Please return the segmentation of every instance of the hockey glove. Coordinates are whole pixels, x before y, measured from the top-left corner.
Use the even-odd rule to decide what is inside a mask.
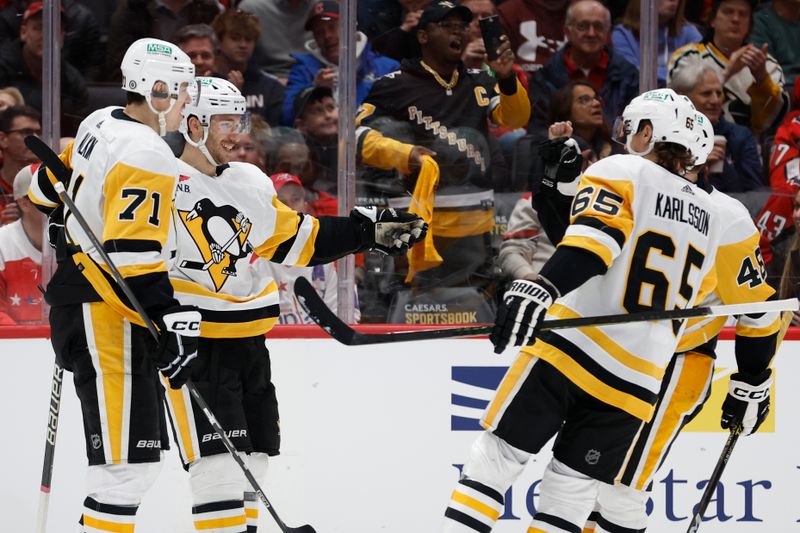
[[[541,280],[533,281],[519,279],[514,281],[504,295],[503,302],[499,307],[494,327],[489,338],[493,345],[495,353],[502,353],[509,344],[515,346],[528,345],[534,333],[544,318],[546,311],[558,296],[557,292],[547,281]]]
[[[157,321],[160,330],[160,334],[156,366],[169,382],[171,388],[178,389],[186,383],[190,376],[190,365],[197,356],[201,317],[200,313],[195,306],[176,306],[166,310]]]
[[[583,166],[583,158],[577,142],[573,138],[561,137],[556,139],[544,141],[539,145],[539,150],[544,166],[544,175],[542,179],[542,192],[549,190],[571,198],[577,191],[577,186]]]
[[[428,226],[419,216],[410,213],[397,211],[393,208],[383,209],[372,207],[356,207],[351,211],[350,218],[360,225],[362,233],[362,247],[359,251],[370,250],[389,255],[400,255],[408,251],[410,247],[424,239]]]
[[[768,416],[770,404],[770,386],[772,382],[771,369],[767,369],[756,376],[743,373],[736,373],[731,376],[729,392],[722,405],[721,425],[723,429],[732,429],[738,426],[741,428],[741,434],[745,436],[754,433]]]

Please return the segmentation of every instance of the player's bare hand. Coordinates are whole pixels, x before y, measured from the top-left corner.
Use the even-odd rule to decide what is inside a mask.
[[[331,68],[321,68],[314,77],[313,84],[316,87],[326,87],[332,90],[336,76],[336,71]]]
[[[422,158],[427,155],[433,157],[437,156],[435,152],[423,146],[415,145],[410,152],[408,162],[408,166],[411,172],[416,172],[420,170],[422,165]]]
[[[507,36],[503,35],[500,38],[502,43],[497,50],[498,57],[494,60],[488,62],[489,67],[494,71],[498,79],[505,79],[514,75],[513,68],[515,57]]]
[[[405,32],[410,32],[416,29],[420,18],[424,10],[420,9],[418,10],[409,11],[406,15],[400,27],[401,30]]]
[[[462,55],[462,60],[468,67],[477,68],[486,60],[486,50],[482,39],[475,39],[467,44]]]
[[[238,88],[241,92],[244,82],[244,80],[242,72],[235,70],[231,70],[228,75],[228,81]]]
[[[555,122],[549,126],[548,131],[548,139],[552,140],[556,139],[560,137],[571,137],[573,133],[573,129],[571,121],[565,121],[561,122]]]

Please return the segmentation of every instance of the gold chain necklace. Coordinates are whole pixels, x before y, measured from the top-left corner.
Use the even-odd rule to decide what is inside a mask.
[[[427,65],[424,61],[420,61],[421,66],[432,75],[437,82],[444,88],[446,89],[446,93],[449,97],[453,94],[452,90],[458,82],[459,76],[459,72],[456,68],[453,73],[449,82],[446,82],[434,69]]]

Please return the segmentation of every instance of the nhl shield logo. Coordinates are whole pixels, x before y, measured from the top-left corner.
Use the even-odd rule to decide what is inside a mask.
[[[591,449],[587,451],[585,458],[586,463],[590,465],[596,465],[599,461],[601,454],[598,450]]]

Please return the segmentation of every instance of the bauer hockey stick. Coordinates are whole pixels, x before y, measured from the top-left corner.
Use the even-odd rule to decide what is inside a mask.
[[[339,318],[324,302],[307,279],[300,276],[295,282],[295,293],[301,304],[312,319],[330,335],[344,345],[362,345],[483,335],[489,334],[492,330],[493,325],[482,325],[418,331],[402,331],[386,333],[361,333],[352,328]],[[657,320],[668,320],[712,316],[746,314],[800,309],[799,299],[792,299],[671,310],[659,310],[610,315],[551,320],[544,321],[538,330],[549,330]]]
[[[60,411],[63,380],[63,368],[55,362],[53,370],[50,393],[50,403],[48,411],[48,421],[39,500],[35,533],[45,533],[46,529],[49,504],[49,499],[52,483],[52,477],[56,438]]]
[[[53,186],[59,197],[69,210],[83,230],[102,259],[108,267],[114,279],[141,318],[153,338],[158,341],[158,331],[146,312],[82,215],[66,191],[64,185],[70,178],[70,172],[56,154],[39,137],[29,136],[24,140],[26,145],[58,179]],[[201,409],[219,438],[240,468],[253,489],[283,533],[316,533],[315,529],[308,524],[295,528],[287,526],[279,516],[250,470],[199,392],[190,380],[185,385],[190,394]]]
[[[712,497],[721,478],[723,471],[727,464],[732,452],[741,432],[741,426],[737,425],[732,429],[706,487],[688,528],[686,533],[697,533],[701,524],[702,517]]]

